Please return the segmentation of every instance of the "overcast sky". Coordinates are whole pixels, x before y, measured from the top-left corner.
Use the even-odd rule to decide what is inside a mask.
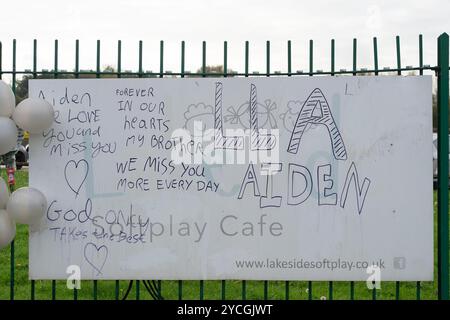
[[[95,69],[95,48],[97,39],[101,40],[101,64],[116,66],[117,40],[122,39],[122,69],[137,70],[138,40],[144,40],[144,70],[159,71],[159,40],[165,40],[164,69],[176,72],[180,71],[180,41],[186,40],[186,70],[194,71],[201,66],[201,41],[207,40],[207,64],[221,64],[223,60],[223,41],[228,40],[229,56],[229,67],[240,72],[244,72],[244,41],[250,40],[250,71],[265,72],[265,41],[271,40],[271,70],[287,71],[287,40],[292,40],[292,56],[293,70],[308,70],[308,40],[314,39],[314,69],[330,70],[330,39],[336,39],[336,68],[352,69],[352,38],[358,38],[358,67],[372,68],[373,64],[372,37],[378,36],[379,67],[396,67],[395,44],[395,35],[401,36],[402,66],[418,65],[418,36],[423,33],[425,64],[436,64],[436,38],[441,32],[450,32],[450,0],[413,0],[403,1],[393,0],[373,1],[351,0],[343,1],[321,0],[306,1],[292,0],[263,1],[167,0],[162,1],[138,0],[19,0],[15,1],[2,1],[2,12],[0,20],[0,40],[3,46],[3,70],[10,70],[12,58],[12,39],[17,39],[17,69],[32,69],[32,39],[38,39],[38,69],[53,69],[54,40],[59,39],[59,68],[70,70],[74,68],[75,39],[80,39],[80,69]]]

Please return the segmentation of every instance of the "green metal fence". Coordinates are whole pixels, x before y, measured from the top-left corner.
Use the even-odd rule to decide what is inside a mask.
[[[33,78],[44,77],[48,78],[113,77],[157,77],[174,76],[178,77],[281,76],[353,75],[364,74],[378,75],[395,73],[399,76],[406,72],[414,72],[422,75],[426,72],[434,72],[437,78],[438,118],[438,165],[437,206],[435,212],[435,242],[437,262],[434,282],[406,282],[382,283],[381,291],[367,289],[365,282],[259,281],[161,281],[157,280],[113,281],[84,281],[81,290],[74,289],[69,298],[75,300],[79,298],[96,300],[100,298],[113,299],[144,299],[148,298],[159,299],[167,298],[172,299],[272,299],[379,299],[449,299],[449,197],[448,193],[449,114],[449,36],[445,32],[437,40],[438,63],[435,67],[423,63],[423,37],[419,34],[418,43],[419,54],[417,66],[402,67],[401,59],[400,36],[396,36],[396,68],[380,68],[378,62],[378,53],[377,38],[373,38],[373,69],[358,68],[357,59],[357,39],[353,39],[352,56],[352,70],[336,69],[335,60],[335,40],[331,40],[331,49],[330,53],[331,67],[329,71],[314,71],[314,41],[309,41],[309,71],[292,71],[292,58],[291,41],[287,41],[287,72],[271,72],[271,51],[270,42],[266,41],[266,70],[262,73],[249,73],[249,41],[244,42],[244,72],[228,73],[228,45],[226,40],[223,44],[223,73],[207,72],[207,51],[206,42],[202,42],[202,68],[198,74],[185,71],[185,41],[181,42],[180,72],[164,72],[164,41],[160,42],[159,73],[143,71],[143,41],[139,42],[137,71],[122,71],[122,41],[117,42],[117,70],[101,71],[101,41],[97,40],[96,57],[96,70],[80,70],[79,56],[80,42],[76,39],[73,71],[58,70],[58,39],[54,43],[54,70],[37,70],[37,40],[33,41],[33,62],[32,69],[16,70],[16,39],[12,44],[12,70],[2,70],[2,45],[0,41],[0,77],[7,74],[12,80],[12,87],[15,93],[19,77],[27,76]],[[2,263],[1,259],[9,260],[9,270],[0,268],[0,299],[68,299],[65,281],[27,281],[27,259],[18,263],[15,252],[17,241],[27,248],[27,237],[22,237],[11,244],[9,250],[5,248],[0,253],[0,267]],[[37,297],[37,291],[44,296]]]

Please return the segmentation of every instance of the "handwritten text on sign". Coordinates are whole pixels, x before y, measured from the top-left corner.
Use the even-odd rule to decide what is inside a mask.
[[[83,279],[205,279],[366,280],[368,266],[380,266],[382,280],[431,280],[433,268],[431,81],[430,77],[319,77],[313,78],[139,79],[30,80],[30,96],[44,98],[55,106],[55,122],[51,129],[31,137],[30,184],[44,192],[50,205],[40,225],[30,232],[30,277],[34,279],[67,278],[66,270],[69,265],[80,265]]]

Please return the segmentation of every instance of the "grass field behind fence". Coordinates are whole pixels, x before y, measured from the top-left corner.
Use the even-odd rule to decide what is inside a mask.
[[[31,283],[28,279],[28,227],[23,225],[17,225],[17,233],[15,243],[15,299],[31,299]],[[282,281],[268,281],[266,290],[264,281],[246,281],[245,299],[263,299],[266,293],[268,299],[286,299],[286,283]],[[329,282],[312,282],[312,299],[350,299],[350,282],[333,282],[331,291]],[[395,282],[382,282],[380,290],[376,291],[376,299],[417,299],[417,282],[401,282],[398,296]],[[0,250],[0,299],[10,299],[10,247]],[[422,282],[420,286],[420,299],[437,299],[437,268],[436,191],[434,197],[434,203],[435,221],[434,226],[435,242],[434,257],[435,265],[435,276],[433,282]],[[308,282],[304,281],[290,281],[289,286],[289,299],[309,299]],[[204,299],[222,299],[222,281],[204,281],[203,294]],[[200,299],[200,281],[182,281],[182,299]],[[97,294],[97,299],[115,299],[115,281],[98,281]],[[164,299],[179,299],[179,281],[161,281],[161,292]],[[35,281],[35,299],[52,299],[52,281]],[[225,299],[242,299],[242,281],[226,281]],[[355,282],[354,287],[354,299],[373,299],[373,291],[368,289],[365,282]],[[67,289],[65,281],[56,281],[56,299],[74,299],[73,290]],[[93,299],[93,281],[83,281],[77,295],[79,299]],[[17,171],[16,176],[16,188],[28,185],[28,171]],[[139,299],[152,299],[141,282],[139,293]],[[120,281],[119,297],[123,296],[128,286],[129,281]],[[134,285],[128,299],[136,299],[136,286]],[[6,179],[4,170],[0,174]]]

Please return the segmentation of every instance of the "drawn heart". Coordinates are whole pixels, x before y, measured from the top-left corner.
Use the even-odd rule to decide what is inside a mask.
[[[96,272],[97,270],[97,276],[102,274],[102,270],[106,262],[108,255],[108,248],[104,245],[98,247],[93,243],[90,243],[90,242],[85,245],[84,250],[84,257],[87,262],[93,267]]]
[[[75,193],[76,197],[78,196],[79,192],[88,176],[89,169],[89,165],[87,161],[82,159],[77,162],[73,160],[68,161],[65,167],[64,172],[66,182],[70,189]]]

